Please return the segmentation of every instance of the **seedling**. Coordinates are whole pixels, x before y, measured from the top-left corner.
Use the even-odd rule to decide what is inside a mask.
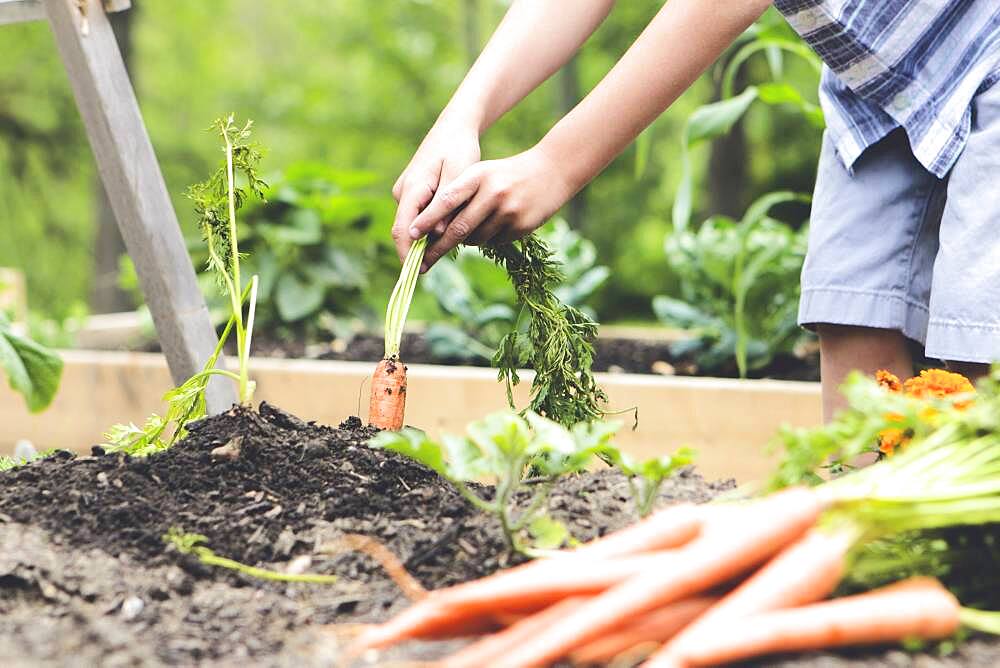
[[[694,462],[695,452],[688,448],[681,448],[671,455],[666,455],[642,461],[636,461],[625,453],[612,449],[609,454],[612,462],[627,476],[637,514],[641,517],[646,517],[652,512],[656,499],[663,482],[669,478],[680,468]]]
[[[214,272],[229,300],[230,316],[214,351],[201,371],[163,396],[168,408],[165,416],[152,414],[141,427],[131,423],[114,425],[105,434],[105,448],[140,456],[166,449],[185,435],[185,425],[206,415],[205,390],[211,377],[217,375],[232,379],[237,384],[240,404],[250,404],[256,384],[249,379],[249,355],[253,329],[258,277],[253,275],[246,286],[242,288],[236,213],[251,196],[263,200],[265,184],[258,176],[261,149],[250,141],[252,121],[239,126],[231,115],[215,121],[212,127],[222,139],[225,159],[207,181],[191,186],[188,193],[199,219],[199,225],[208,249],[208,268]],[[214,368],[232,330],[236,330],[238,372]],[[243,306],[248,301],[247,315],[244,319]]]
[[[252,577],[274,581],[320,584],[332,584],[338,580],[337,576],[317,574],[293,574],[250,566],[231,559],[219,556],[210,547],[201,544],[208,540],[205,536],[191,533],[186,533],[177,528],[171,528],[163,538],[164,542],[174,546],[181,554],[190,554],[194,556],[202,563],[206,565],[226,568]]]
[[[583,470],[596,454],[606,454],[611,448],[609,441],[620,424],[604,422],[579,423],[570,430],[529,410],[523,417],[513,412],[495,413],[469,426],[465,437],[445,436],[440,443],[432,440],[424,432],[410,428],[397,432],[382,432],[371,439],[368,445],[401,453],[431,468],[454,485],[460,494],[479,510],[497,516],[510,549],[531,555],[536,546],[524,540],[523,533],[533,528],[536,535],[544,535],[545,549],[552,547],[553,526],[551,520],[546,520],[546,502],[555,483],[561,475]],[[471,483],[489,479],[495,484],[495,494],[485,499]],[[518,498],[527,496],[527,503],[519,508]],[[529,470],[538,474],[529,482],[526,477]]]

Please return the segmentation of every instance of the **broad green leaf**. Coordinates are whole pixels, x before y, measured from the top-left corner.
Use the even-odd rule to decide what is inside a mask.
[[[462,481],[474,481],[490,473],[489,461],[484,460],[483,454],[469,439],[451,435],[444,435],[442,439],[444,452],[447,456],[448,467],[453,478]]]
[[[453,479],[452,471],[444,457],[442,446],[429,439],[425,432],[411,428],[405,428],[398,432],[383,431],[371,438],[368,443],[370,447],[390,450],[404,455],[419,462],[448,479]]]
[[[653,310],[657,318],[664,324],[682,328],[693,328],[710,324],[710,318],[696,307],[677,299],[663,295],[653,298]]]
[[[0,322],[0,366],[7,375],[10,387],[23,396],[30,412],[40,412],[50,404],[58,388],[64,363],[53,351],[31,340],[14,333],[4,318]]]
[[[473,443],[489,457],[499,462],[510,462],[527,455],[532,439],[532,435],[528,425],[522,417],[510,412],[497,412],[469,425],[467,429],[468,434]]]
[[[673,222],[675,230],[682,230],[687,227],[692,211],[692,178],[689,154],[690,147],[701,141],[718,137],[728,132],[742,117],[758,95],[757,88],[752,86],[744,90],[740,95],[700,107],[688,118],[684,131],[681,152],[682,177],[674,199],[673,214]]]
[[[307,282],[290,272],[285,272],[278,278],[274,291],[274,301],[281,319],[286,322],[294,322],[302,319],[316,312],[323,304],[325,297],[325,289],[323,285],[315,282]]]
[[[555,550],[572,541],[572,535],[564,524],[546,515],[540,515],[531,521],[528,526],[528,530],[533,540],[534,547],[541,550]]]

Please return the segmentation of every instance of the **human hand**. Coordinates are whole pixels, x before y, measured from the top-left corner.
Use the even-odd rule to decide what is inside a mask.
[[[556,165],[538,146],[506,159],[480,162],[470,167],[446,186],[439,188],[430,203],[412,222],[407,231],[410,242],[434,231],[437,237],[430,240],[421,269],[425,271],[450,250],[462,243],[478,245],[509,242],[527,235],[539,227],[561,207],[574,193]]]
[[[392,234],[400,260],[404,259],[413,239],[407,232],[413,220],[431,201],[437,191],[448,184],[467,168],[480,160],[479,132],[473,127],[451,122],[443,122],[435,125],[425,138],[409,163],[397,180],[392,190],[394,196],[398,203]],[[441,220],[436,233],[443,234],[448,221]]]

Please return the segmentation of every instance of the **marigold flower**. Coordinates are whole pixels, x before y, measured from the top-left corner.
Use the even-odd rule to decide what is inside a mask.
[[[965,376],[941,369],[929,369],[921,371],[920,375],[909,379],[903,383],[903,390],[909,396],[917,398],[939,398],[955,394],[971,393],[975,391],[974,386]]]
[[[908,439],[904,430],[897,428],[887,428],[879,432],[878,439],[878,450],[886,456],[891,456],[896,448],[904,443]]]
[[[886,370],[877,370],[875,378],[879,386],[891,392],[901,392],[903,385],[897,376]]]

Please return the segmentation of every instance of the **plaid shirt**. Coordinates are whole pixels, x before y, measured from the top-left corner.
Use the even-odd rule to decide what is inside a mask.
[[[907,132],[916,159],[937,177],[945,177],[964,147],[972,124],[971,102],[977,94],[1000,80],[1000,0],[775,0],[775,7],[784,14],[792,27],[815,49],[826,65],[821,81],[820,99],[830,133],[841,159],[849,169],[864,150],[900,126]]]

